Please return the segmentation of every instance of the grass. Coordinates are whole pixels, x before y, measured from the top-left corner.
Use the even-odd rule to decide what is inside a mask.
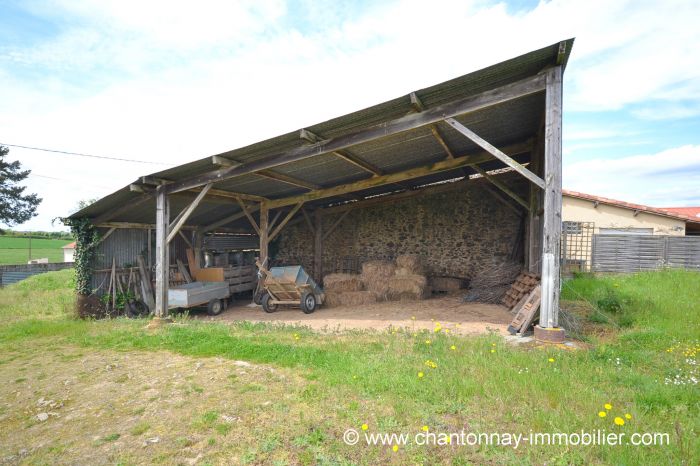
[[[71,242],[71,240],[49,239],[31,239],[31,258],[29,252],[30,242],[29,238],[6,236],[0,235],[0,264],[26,264],[29,259],[48,258],[50,262],[63,262],[63,252],[61,248]]]
[[[122,354],[163,351],[203,361],[218,358],[263,364],[301,378],[288,395],[272,394],[284,389],[265,379],[243,380],[249,370],[227,374],[216,387],[205,379],[183,383],[184,396],[207,400],[225,385],[232,399],[256,400],[235,404],[236,409],[257,412],[252,434],[237,424],[221,422],[228,402],[205,407],[178,423],[192,435],[198,437],[206,462],[226,462],[328,464],[424,463],[623,464],[697,464],[700,459],[700,406],[698,394],[696,358],[700,325],[700,273],[675,270],[622,276],[581,276],[565,283],[561,299],[583,301],[595,312],[581,317],[607,329],[603,337],[589,336],[590,349],[575,351],[557,347],[513,347],[496,335],[461,337],[446,333],[378,332],[315,333],[308,329],[248,323],[225,325],[186,320],[158,331],[146,331],[143,320],[80,321],[69,318],[69,271],[40,275],[0,292],[0,327],[0,354],[10,355],[13,348],[23,348],[25,352],[79,348],[81,352],[114,352]],[[369,432],[418,432],[425,424],[432,432],[456,432],[463,428],[483,432],[575,432],[604,429],[608,432],[668,432],[671,445],[651,447],[610,447],[522,446],[517,450],[505,447],[403,446],[395,453],[390,447],[347,446],[342,441],[343,431],[367,423]],[[35,385],[39,366],[32,373],[3,374],[8,381],[29,378]],[[138,424],[125,432],[133,437],[141,434]],[[624,426],[615,425],[613,419],[630,415]],[[160,453],[170,459],[180,447]],[[264,414],[268,398],[275,414]],[[146,430],[157,429],[148,421],[141,421]],[[134,416],[133,406],[123,416]]]

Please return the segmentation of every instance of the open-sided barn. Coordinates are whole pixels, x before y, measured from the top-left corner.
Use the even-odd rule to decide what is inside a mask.
[[[211,267],[252,267],[252,254],[272,263],[303,265],[318,282],[329,272],[356,271],[363,261],[412,254],[423,257],[428,275],[472,279],[495,268],[517,264],[542,276],[541,328],[558,328],[559,242],[561,227],[561,171],[562,77],[574,40],[566,40],[475,72],[322,123],[244,147],[145,176],[71,216],[72,220],[88,219],[101,235],[91,260],[92,288],[103,294],[114,270],[152,269],[155,285],[153,311],[157,317],[168,315],[168,288],[177,276],[187,275],[184,264],[196,265],[199,273]],[[237,291],[248,285],[241,279]]]

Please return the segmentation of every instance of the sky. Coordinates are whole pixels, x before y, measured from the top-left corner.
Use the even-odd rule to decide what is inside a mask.
[[[143,161],[139,163],[87,158],[11,147],[9,158],[32,170],[26,188],[43,198],[36,218],[13,228],[23,230],[66,229],[51,220],[74,212],[80,200],[102,197],[134,181],[139,176],[272,137],[370,106],[575,36],[576,40],[564,79],[563,171],[565,188],[652,206],[700,206],[700,5],[698,1],[496,1],[444,0],[419,1],[243,0],[238,1],[118,0],[0,0],[0,143],[53,149]]]

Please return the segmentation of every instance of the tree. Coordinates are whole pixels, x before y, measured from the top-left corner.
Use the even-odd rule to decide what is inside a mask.
[[[0,222],[10,226],[23,223],[37,215],[36,210],[42,199],[35,194],[24,194],[26,187],[19,184],[30,174],[30,170],[22,170],[19,161],[7,162],[4,160],[10,149],[4,146],[0,146]]]

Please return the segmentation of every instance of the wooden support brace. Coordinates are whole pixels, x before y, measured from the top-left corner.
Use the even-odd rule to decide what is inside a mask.
[[[348,215],[351,211],[352,210],[348,210],[344,212],[339,216],[339,217],[332,225],[323,235],[322,240],[325,241],[335,230],[340,224]]]
[[[99,245],[100,244],[110,236],[116,229],[116,227],[112,227],[98,240],[97,244]]]
[[[445,121],[458,131],[498,159],[541,188],[544,189],[545,183],[542,179],[533,173],[525,167],[498,149],[470,130],[453,118],[447,118]]]
[[[490,182],[514,200],[519,204],[525,209],[529,211],[530,208],[527,202],[509,188],[499,180],[495,177],[491,175],[477,165],[474,165],[472,168],[480,174],[484,178]]]
[[[209,183],[199,192],[197,196],[178,216],[173,223],[169,226],[169,230],[167,238],[167,242],[170,243],[180,230],[181,228],[212,187],[213,183]]]
[[[289,221],[299,210],[303,206],[303,202],[300,202],[292,209],[282,221],[274,230],[269,236],[268,241],[272,241],[281,231],[282,229]]]
[[[189,248],[193,248],[193,246],[190,240],[186,237],[182,231],[182,229],[181,228],[178,232],[178,233],[186,244],[187,244]]]
[[[245,204],[240,198],[236,198],[236,199],[240,206],[242,210],[244,215],[246,216],[258,235],[261,235],[261,229],[253,217]],[[261,213],[262,215],[262,210]],[[261,222],[262,224],[262,219]],[[267,219],[266,222],[267,224]]]

